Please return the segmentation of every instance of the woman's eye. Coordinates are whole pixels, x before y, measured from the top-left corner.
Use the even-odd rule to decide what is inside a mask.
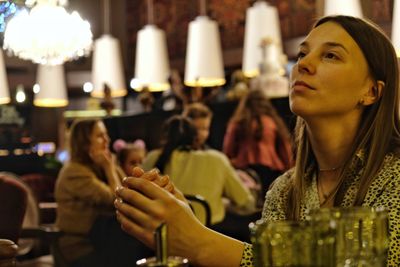
[[[325,57],[329,59],[338,59],[338,56],[337,58],[336,54],[329,52],[325,54]]]
[[[301,59],[302,58],[306,55],[304,52],[300,51],[301,52],[298,52],[297,56],[297,60]]]

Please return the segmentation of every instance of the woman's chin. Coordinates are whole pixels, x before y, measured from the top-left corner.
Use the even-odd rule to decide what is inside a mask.
[[[295,103],[290,103],[290,110],[296,115],[302,117],[304,117],[310,114],[309,109],[303,105],[293,104]]]

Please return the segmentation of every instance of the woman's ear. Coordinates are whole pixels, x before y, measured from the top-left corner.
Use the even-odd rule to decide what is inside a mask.
[[[363,105],[367,106],[370,105],[374,104],[376,102],[380,99],[382,95],[382,91],[385,85],[386,84],[382,81],[378,80],[372,87],[371,86],[365,95],[364,94],[363,101]]]

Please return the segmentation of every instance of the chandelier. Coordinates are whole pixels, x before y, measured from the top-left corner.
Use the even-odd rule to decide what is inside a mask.
[[[81,18],[79,14],[75,11],[70,14],[65,10],[66,0],[28,0],[24,3],[31,8],[30,12],[23,10],[16,14],[7,24],[4,36],[4,42],[3,47],[10,54],[26,60],[30,60],[39,64],[57,65],[77,58],[89,54],[92,44],[92,34],[89,22]]]

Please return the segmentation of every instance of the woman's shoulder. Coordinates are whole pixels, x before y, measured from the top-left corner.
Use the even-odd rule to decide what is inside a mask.
[[[371,203],[378,202],[382,204],[381,201],[386,202],[388,197],[386,196],[391,196],[391,201],[394,201],[393,196],[398,195],[399,191],[400,177],[400,157],[392,153],[385,156],[383,164],[376,177],[372,182],[365,197],[364,202],[369,204]]]
[[[152,149],[149,153],[148,151],[148,154],[145,156],[150,158],[154,157],[158,157],[161,153],[161,149],[155,149],[153,151]]]
[[[218,150],[210,148],[206,148],[208,149],[198,150],[194,150],[193,153],[200,156],[205,157],[215,158],[221,160],[228,160],[227,156],[222,152]]]
[[[95,175],[94,171],[88,166],[84,164],[77,162],[70,161],[70,162],[65,163],[61,169],[58,175],[57,182],[59,184],[69,183],[69,181],[72,181],[77,179],[77,178],[81,179],[83,177],[94,177]]]
[[[262,214],[262,218],[267,221],[281,220],[285,220],[286,218],[285,212],[286,208],[287,198],[290,186],[292,182],[293,170],[292,168],[277,178],[271,185],[269,189],[266,194],[264,206]]]
[[[271,184],[268,191],[286,191],[291,184],[292,183],[294,168],[292,168],[281,175],[274,180]]]
[[[152,151],[148,152],[141,166],[145,171],[149,171],[153,168],[155,167],[156,162],[159,157],[161,153],[161,149],[156,149],[154,150],[150,150]]]
[[[385,157],[383,165],[380,171],[380,175],[378,176],[382,176],[386,177],[389,176],[393,177],[390,179],[398,181],[400,180],[400,155],[395,154],[391,153],[392,154],[389,154]]]
[[[221,164],[230,164],[228,157],[225,154],[218,150],[207,148],[209,149],[198,150],[184,151],[180,151],[180,153],[188,153],[192,159],[192,160],[200,162],[205,162]]]
[[[82,163],[71,161],[69,161],[64,164],[60,171],[60,174],[62,174],[74,172],[92,172],[91,168],[88,166]]]

